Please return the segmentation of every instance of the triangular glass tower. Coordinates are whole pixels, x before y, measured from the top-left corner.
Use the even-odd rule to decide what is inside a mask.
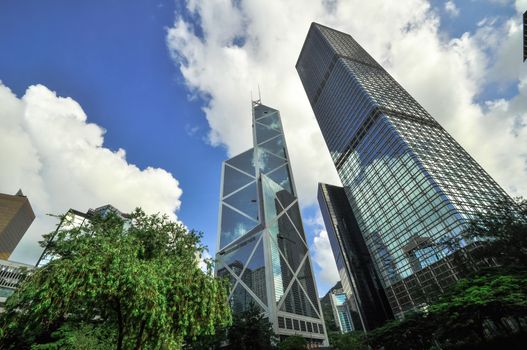
[[[281,337],[300,335],[313,345],[327,345],[327,337],[311,266],[297,198],[279,112],[256,101],[252,103],[253,121],[253,138],[255,147],[223,162],[216,274],[228,278],[231,283],[230,300],[234,312],[242,312],[252,303],[257,305],[272,323],[275,333]]]

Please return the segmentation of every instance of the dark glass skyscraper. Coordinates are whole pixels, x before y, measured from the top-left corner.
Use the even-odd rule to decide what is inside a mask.
[[[468,220],[497,200],[507,200],[508,196],[462,147],[349,35],[313,22],[310,28],[296,67],[342,182],[351,207],[393,311],[398,316],[410,309],[426,304],[427,295],[444,289],[459,277],[450,258],[456,251],[443,243],[446,239],[459,236]],[[461,241],[462,247],[471,243]]]
[[[279,112],[258,102],[253,102],[253,133],[254,147],[228,160],[223,163],[216,274],[228,278],[231,283],[230,301],[234,312],[245,311],[251,303],[259,307],[273,325],[275,333],[283,337],[290,335],[300,335],[315,344],[327,344],[327,339],[304,232]]]
[[[344,293],[347,297],[346,301],[351,311],[351,319],[354,330],[371,330],[380,326],[387,320],[394,318],[380,281],[373,266],[368,250],[343,188],[326,184],[319,184],[318,191],[318,200],[341,281]]]

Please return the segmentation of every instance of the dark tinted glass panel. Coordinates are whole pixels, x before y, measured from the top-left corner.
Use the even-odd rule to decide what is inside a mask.
[[[219,264],[216,267],[217,271],[216,273],[218,277],[223,278],[227,278],[229,281],[229,291],[233,291],[232,290],[236,282],[236,280],[235,278],[223,265]]]
[[[306,322],[301,320],[300,322],[301,330],[302,331],[304,331],[305,333],[306,329]]]
[[[283,296],[293,277],[293,272],[289,268],[283,258],[281,257],[279,248],[275,240],[275,238],[271,238],[271,247],[272,263],[273,275],[275,290],[275,301],[278,302]]]
[[[267,305],[266,285],[265,272],[265,267],[264,254],[263,243],[260,241],[253,255],[248,263],[244,273],[243,272],[242,278],[243,282],[250,288],[263,303]]]
[[[305,241],[305,236],[301,219],[299,206],[296,202],[287,212],[287,214],[291,220],[291,221],[294,225],[301,238]]]
[[[251,239],[233,247],[228,249],[224,254],[218,254],[218,263],[222,266],[227,266],[239,276],[246,265],[250,255],[254,249],[257,242],[257,237],[252,237]]]
[[[257,146],[267,151],[283,158],[286,158],[284,143],[283,137],[280,135],[261,144]]]
[[[292,320],[290,318],[286,318],[286,327],[287,329],[291,329],[293,328],[292,325]]]
[[[255,176],[254,159],[254,149],[251,149],[241,154],[230,159],[225,162],[251,175]]]
[[[300,330],[299,323],[299,321],[295,319],[293,321],[294,330]]]
[[[241,284],[238,284],[232,294],[231,299],[231,307],[234,313],[240,313],[249,309],[249,306],[252,304],[256,305],[262,312],[264,311],[262,308],[247,291]]]
[[[299,237],[287,215],[283,215],[269,228],[269,232],[276,241],[282,254],[289,263],[292,269],[296,271],[307,252],[307,248],[303,241]]]
[[[224,197],[228,195],[234,191],[246,185],[252,181],[255,181],[255,179],[242,173],[227,165],[224,167],[223,190],[223,195]]]
[[[262,173],[267,173],[273,170],[286,163],[286,160],[273,155],[270,153],[258,147],[258,153],[257,151],[258,157],[257,165]]]
[[[255,124],[256,139],[258,144],[259,144],[266,141],[275,136],[280,135],[279,131],[274,130],[271,128],[257,122]]]
[[[274,113],[277,113],[277,110],[266,106],[264,105],[259,105],[254,108],[255,119],[257,119],[264,118]]]
[[[306,259],[297,276],[298,281],[299,281],[303,288],[306,292],[312,303],[318,310],[318,299],[315,290],[314,280],[309,265],[309,261],[310,260]]]
[[[281,132],[281,125],[280,120],[277,113],[274,113],[269,116],[267,116],[258,120],[258,122],[267,126],[273,129]]]
[[[285,206],[284,202],[288,202],[290,203],[295,199],[291,196],[294,195],[290,180],[290,176],[289,169],[287,165],[285,165],[271,172],[266,174],[267,176],[278,184],[284,189],[288,191],[291,195],[290,200],[282,202]]]
[[[283,190],[280,186],[273,181],[269,179],[264,175],[262,175],[262,184],[264,204],[265,218],[268,225],[277,217],[277,215],[283,211],[283,208],[277,198],[276,193]]]
[[[238,238],[242,236],[258,224],[256,222],[241,214],[222,204],[221,230],[220,249]]]
[[[285,297],[284,303],[280,309],[282,311],[294,313],[310,317],[314,317],[318,318],[318,316],[310,304],[306,296],[303,292],[298,285],[298,282],[294,281],[292,286],[290,290]]]
[[[243,212],[251,217],[255,220],[258,220],[258,209],[257,192],[256,183],[254,182],[248,186],[224,199],[224,202],[230,205]]]
[[[278,324],[279,328],[285,328],[285,324],[284,319],[283,317],[278,317]]]

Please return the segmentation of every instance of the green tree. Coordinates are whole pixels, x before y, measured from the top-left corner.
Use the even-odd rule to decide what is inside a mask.
[[[329,340],[332,347],[337,350],[364,350],[368,349],[366,338],[366,334],[361,331],[354,331],[346,333],[334,332],[328,334]]]
[[[262,314],[260,309],[253,303],[251,303],[246,311],[234,315],[232,325],[228,330],[228,336],[229,348],[232,350],[266,350],[275,348],[273,345],[276,341],[276,337],[272,328],[272,325],[266,317]]]
[[[469,239],[484,242],[474,253],[477,259],[485,259],[494,258],[500,264],[506,266],[519,267],[517,266],[527,267],[527,200],[519,198],[512,202],[500,202],[494,205],[470,222],[467,228],[464,232],[463,236]]]
[[[500,342],[507,343],[509,348],[517,348],[525,339],[527,335],[527,328],[522,324],[521,319],[527,317],[527,274],[523,272],[504,274],[499,270],[494,270],[492,274],[489,270],[483,274],[460,280],[447,293],[440,297],[438,301],[429,306],[427,311],[410,314],[403,321],[394,320],[368,333],[368,344],[375,349],[428,349],[433,347],[444,349],[474,347],[488,348]],[[335,346],[339,350],[347,348]]]
[[[492,273],[488,273],[459,281],[455,286],[436,303],[430,306],[429,313],[437,325],[434,336],[445,344],[484,344],[490,339],[496,337],[510,337],[518,333],[523,333],[527,331],[518,320],[527,316],[527,273],[521,272],[503,274],[499,269]],[[516,324],[520,327],[516,331],[509,326],[511,322]]]
[[[80,323],[74,324],[68,323],[64,323],[59,329],[51,334],[51,340],[44,344],[38,344],[31,346],[31,350],[57,350],[61,349],[80,350],[90,350],[94,349],[103,350],[110,350],[115,348],[115,342],[116,336],[115,331],[111,328],[101,327],[96,324],[91,323],[91,324]]]
[[[278,344],[278,349],[281,350],[303,350],[307,349],[307,342],[304,337],[298,336],[290,336],[286,338],[283,341]]]
[[[216,327],[227,325],[230,321],[230,310],[227,300],[227,283],[212,276],[210,264],[208,274],[200,270],[198,258],[205,248],[200,243],[201,235],[187,230],[180,224],[172,222],[165,216],[156,215],[148,216],[138,208],[126,223],[119,217],[113,214],[103,217],[93,217],[90,224],[80,227],[58,231],[51,242],[51,235],[47,235],[44,242],[56,258],[44,267],[35,271],[5,303],[6,312],[1,316],[0,325],[3,330],[0,346],[7,349],[23,349],[32,344],[54,341],[49,335],[66,322],[73,328],[77,325],[93,324],[97,327],[109,328],[115,331],[115,349],[180,349],[184,339],[214,332]]]

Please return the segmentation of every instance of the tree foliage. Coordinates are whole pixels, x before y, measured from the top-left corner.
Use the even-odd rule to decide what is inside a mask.
[[[243,312],[234,315],[232,325],[227,332],[228,335],[229,349],[234,350],[264,350],[273,349],[273,345],[276,341],[276,337],[272,328],[272,325],[257,306],[253,303],[251,303],[248,309]]]
[[[387,349],[428,349],[436,346],[444,349],[461,348],[468,346],[478,346],[483,347],[494,339],[523,339],[527,333],[527,329],[521,327],[521,319],[527,317],[527,273],[523,272],[504,274],[500,271],[496,271],[487,273],[474,277],[460,280],[448,293],[444,295],[425,312],[415,313],[408,316],[402,321],[394,320],[368,334],[368,343],[375,349],[383,347]]]
[[[329,341],[332,347],[336,350],[346,350],[350,349],[357,350],[367,350],[368,348],[366,338],[366,334],[361,331],[354,331],[346,333],[334,332],[328,333]]]
[[[466,265],[457,267],[467,276],[461,279],[445,293],[430,301],[426,310],[407,315],[404,320],[394,320],[362,337],[355,337],[353,342],[344,335],[332,340],[332,345],[339,350],[368,348],[379,349],[491,349],[499,346],[509,349],[523,349],[527,338],[527,201],[519,199],[516,203],[506,202],[497,204],[471,222],[460,238],[468,242],[477,242],[476,247],[459,254],[457,263]],[[481,269],[490,259],[494,262],[492,267]],[[454,242],[458,249],[460,242]]]
[[[104,350],[111,350],[115,349],[115,345],[116,335],[114,329],[100,326],[96,323],[79,323],[73,324],[65,322],[58,330],[50,334],[50,341],[43,344],[36,344],[31,346],[31,350],[89,350],[93,349]]]
[[[298,336],[290,336],[281,341],[278,345],[278,350],[303,350],[307,349],[307,342],[304,337]]]
[[[483,259],[494,258],[500,264],[506,266],[527,266],[527,200],[518,197],[514,202],[500,202],[494,205],[470,222],[463,236],[471,240],[476,241],[484,242],[479,249],[475,250],[475,259]]]
[[[180,224],[172,222],[165,216],[155,215],[148,216],[138,208],[127,223],[115,214],[93,217],[90,223],[79,227],[58,231],[54,237],[47,235],[44,242],[55,259],[45,266],[35,271],[6,302],[6,310],[0,321],[4,334],[0,343],[3,348],[14,349],[27,348],[30,344],[53,340],[48,336],[66,322],[72,327],[95,323],[97,327],[105,327],[115,330],[115,348],[120,349],[179,349],[185,338],[193,338],[202,334],[213,333],[218,325],[227,325],[230,321],[230,309],[228,305],[226,283],[213,277],[211,273],[204,273],[199,267],[198,258],[205,248],[200,243],[201,235],[187,230]]]

